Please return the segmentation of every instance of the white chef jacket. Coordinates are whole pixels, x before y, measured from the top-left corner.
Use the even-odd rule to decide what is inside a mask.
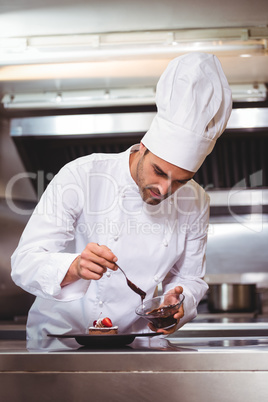
[[[49,184],[27,224],[17,248],[11,258],[12,264],[12,278],[17,285],[37,297],[28,314],[27,327],[27,339],[45,338],[47,333],[86,333],[89,326],[100,317],[110,317],[114,325],[118,325],[120,333],[148,331],[147,322],[136,315],[135,309],[141,302],[140,296],[133,292],[127,285],[125,277],[120,270],[114,271],[108,269],[100,280],[79,280],[62,288],[60,284],[74,259],[80,254],[89,242],[93,242],[108,246],[118,258],[118,263],[125,271],[129,279],[146,292],[146,299],[152,298],[157,286],[162,283],[163,292],[179,285],[183,287],[185,296],[184,307],[184,317],[180,322],[180,326],[195,317],[197,305],[207,290],[207,285],[202,279],[205,273],[205,254],[209,213],[209,199],[204,190],[193,180],[184,185],[171,196],[157,205],[148,205],[141,198],[138,187],[131,176],[129,166],[129,157],[131,150],[137,149],[137,145],[124,152],[117,154],[95,154],[79,158],[65,165]]]

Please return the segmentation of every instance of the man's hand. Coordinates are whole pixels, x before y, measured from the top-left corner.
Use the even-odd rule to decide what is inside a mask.
[[[177,324],[170,328],[166,329],[159,329],[155,328],[150,322],[148,325],[151,330],[155,332],[162,333],[166,335],[168,335],[176,331],[180,320],[184,315],[183,303],[182,303],[177,313],[174,314],[174,318],[177,320]],[[183,292],[183,288],[180,286],[176,286],[175,288],[167,292],[168,294],[173,293],[180,294]]]
[[[74,282],[79,279],[92,280],[97,280],[101,278],[108,268],[115,271],[117,268],[116,264],[117,258],[109,248],[103,245],[100,245],[96,243],[88,243],[86,247],[81,254],[74,260],[69,269],[61,284],[62,287]]]

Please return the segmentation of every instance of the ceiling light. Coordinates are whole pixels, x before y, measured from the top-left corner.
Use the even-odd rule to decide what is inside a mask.
[[[267,98],[267,89],[265,84],[234,84],[230,85],[232,91],[232,95],[233,101],[248,102],[265,101]]]
[[[140,57],[149,58],[170,55],[175,57],[180,54],[193,51],[202,51],[223,54],[249,55],[253,53],[264,52],[267,48],[268,29],[264,28],[262,32],[255,36],[250,34],[251,30],[239,28],[235,29],[215,29],[163,31],[141,32],[129,32],[98,34],[65,35],[42,37],[16,38],[7,38],[0,40],[0,65],[7,65],[85,61],[92,61],[136,58]]]
[[[5,109],[58,109],[65,108],[88,107],[95,107],[131,105],[136,105],[155,104],[155,88],[121,88],[106,90],[106,89],[74,91],[54,92],[34,93],[22,94],[4,95],[1,101]]]
[[[54,109],[84,107],[96,107],[128,105],[155,105],[155,87],[144,87],[126,88],[96,89],[91,89],[85,90],[35,93],[13,94],[5,94],[1,101],[5,109]],[[247,102],[250,101],[263,101],[267,99],[267,89],[265,84],[233,84],[231,86],[233,101]]]

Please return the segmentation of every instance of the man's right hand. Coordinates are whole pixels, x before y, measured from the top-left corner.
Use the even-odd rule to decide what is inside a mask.
[[[108,268],[114,271],[118,269],[116,265],[117,258],[109,248],[103,245],[100,245],[96,243],[88,243],[86,247],[78,257],[74,260],[66,274],[61,284],[62,287],[74,282],[79,279],[90,280],[97,280],[101,278]]]

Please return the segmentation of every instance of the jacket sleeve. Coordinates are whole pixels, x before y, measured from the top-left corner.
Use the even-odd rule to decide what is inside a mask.
[[[83,200],[83,193],[72,173],[65,167],[55,177],[49,185],[40,200],[23,232],[18,246],[11,258],[11,275],[14,282],[26,291],[40,297],[65,301],[73,300],[83,296],[89,285],[90,281],[79,280],[63,288],[60,285],[70,266],[73,261],[79,254],[74,252],[72,244],[74,237],[74,227],[77,217],[81,212]]]
[[[183,292],[185,296],[184,305],[184,316],[180,321],[179,327],[195,318],[197,314],[197,307],[200,301],[206,293],[209,287],[203,279],[206,271],[206,254],[207,234],[209,218],[209,199],[207,194],[205,194],[205,204],[203,209],[199,214],[195,215],[196,219],[191,219],[189,223],[185,243],[184,252],[168,274],[163,282],[163,291],[166,292],[178,285],[183,287]]]

